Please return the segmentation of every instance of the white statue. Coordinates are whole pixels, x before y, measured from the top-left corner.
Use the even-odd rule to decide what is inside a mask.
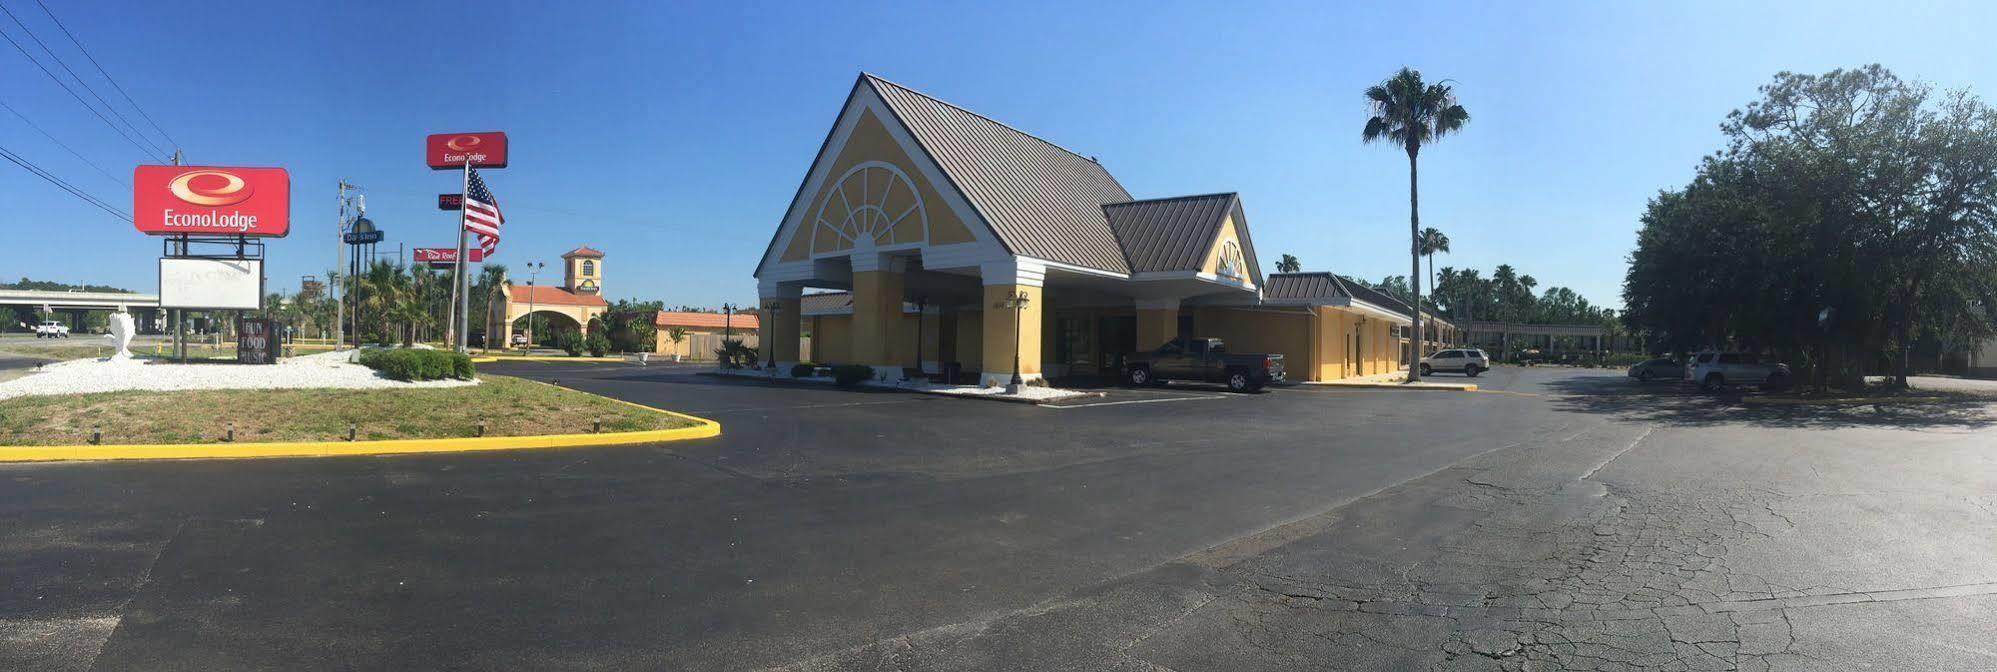
[[[121,311],[112,313],[109,317],[107,337],[113,339],[116,350],[109,359],[118,360],[129,359],[133,355],[127,350],[136,332],[134,320],[129,313]]]

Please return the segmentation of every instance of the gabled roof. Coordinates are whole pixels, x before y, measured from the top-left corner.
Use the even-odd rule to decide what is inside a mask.
[[[602,252],[586,246],[581,246],[562,255],[563,258],[580,257],[589,257],[602,258],[606,255]]]
[[[1111,272],[1126,273],[1131,270],[1104,213],[1103,204],[1130,201],[1130,195],[1098,162],[996,121],[864,72],[860,79],[874,89],[926,153],[994,231],[1010,253]]]
[[[1411,316],[1412,312],[1408,304],[1391,296],[1329,272],[1271,273],[1262,289],[1264,301],[1278,302],[1282,301],[1301,302],[1335,299],[1350,299],[1360,301],[1394,313]]]
[[[655,326],[669,328],[673,327],[754,330],[759,328],[758,314],[751,312],[737,312],[731,316],[721,313],[686,311],[662,311],[657,311],[654,320]]]
[[[570,305],[604,307],[610,304],[598,294],[578,294],[559,287],[535,285],[508,284],[507,295],[511,301],[518,303],[530,303],[542,305]]]
[[[1142,200],[1102,205],[1112,229],[1116,235],[1132,272],[1179,271],[1200,269],[1228,217],[1232,215],[1250,276],[1259,285],[1262,279],[1238,193],[1225,193]]]

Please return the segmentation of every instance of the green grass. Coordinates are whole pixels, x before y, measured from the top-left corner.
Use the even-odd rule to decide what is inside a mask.
[[[349,423],[355,423],[359,440],[474,437],[479,419],[487,420],[486,436],[590,433],[593,419],[602,418],[605,433],[688,427],[692,421],[583,393],[504,376],[484,375],[480,386],[397,390],[205,390],[162,392],[137,391],[51,396],[29,396],[0,401],[0,445],[71,445],[88,443],[93,426],[101,428],[105,444],[214,443],[222,441],[228,422],[235,422],[235,441],[344,441]]]

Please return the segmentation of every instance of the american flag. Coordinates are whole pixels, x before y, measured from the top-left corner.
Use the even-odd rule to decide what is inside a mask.
[[[504,218],[496,201],[477,172],[473,170],[469,174],[468,187],[462,206],[464,228],[476,236],[484,254],[491,255],[495,252]]]

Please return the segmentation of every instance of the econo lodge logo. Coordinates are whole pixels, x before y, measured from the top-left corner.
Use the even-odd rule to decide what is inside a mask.
[[[167,187],[176,198],[191,204],[213,207],[234,205],[249,199],[255,192],[241,176],[221,170],[198,170],[183,174],[173,179]]]
[[[459,135],[452,138],[445,142],[445,146],[450,150],[463,152],[470,151],[478,147],[483,141],[482,137],[475,135]]]
[[[209,235],[279,237],[288,234],[289,214],[289,175],[284,169],[204,166],[142,165],[134,173],[134,225],[139,231],[157,235]]]

